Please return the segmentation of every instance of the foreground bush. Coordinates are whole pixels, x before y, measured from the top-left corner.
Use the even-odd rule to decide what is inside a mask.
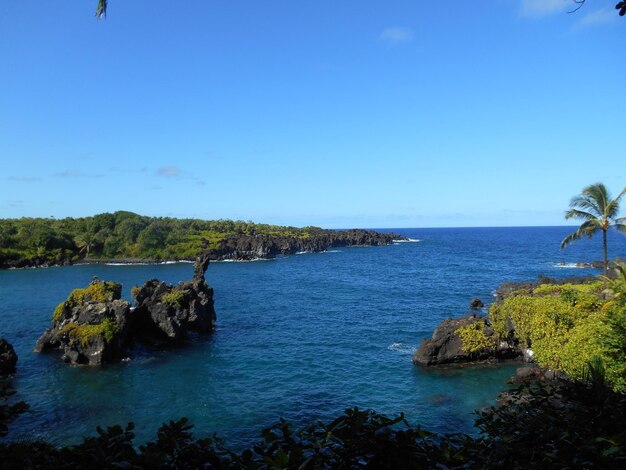
[[[283,420],[262,431],[260,442],[240,452],[229,451],[216,436],[196,440],[191,433],[192,427],[185,418],[160,426],[156,439],[138,447],[134,446],[133,425],[108,427],[76,446],[57,448],[44,442],[29,442],[0,444],[0,468],[72,469],[77,468],[191,469],[199,468],[254,469],[287,468],[292,469],[343,468],[402,469],[443,468],[623,468],[626,464],[626,432],[623,427],[626,417],[626,397],[605,386],[597,378],[586,383],[559,383],[525,386],[506,394],[503,404],[480,412],[476,424],[483,434],[477,438],[461,434],[440,435],[409,426],[403,416],[389,418],[372,411],[350,409],[329,424],[318,423],[298,430]]]
[[[531,292],[515,292],[499,303],[494,303],[490,309],[489,315],[493,327],[500,338],[508,338],[513,334],[522,347],[531,348],[534,353],[533,359],[542,367],[564,372],[574,379],[582,379],[588,362],[600,359],[606,370],[606,378],[616,391],[626,391],[626,298],[616,284],[607,290],[607,283],[600,281],[595,281],[586,284],[540,285]]]

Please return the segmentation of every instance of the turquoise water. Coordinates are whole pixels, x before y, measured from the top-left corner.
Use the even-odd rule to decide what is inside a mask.
[[[66,366],[56,354],[40,355],[32,352],[36,340],[49,324],[53,308],[75,287],[85,285],[95,276],[124,283],[123,297],[130,299],[130,287],[154,277],[174,283],[192,277],[192,264],[128,266],[81,266],[0,272],[0,335],[13,343],[20,358],[15,383],[19,398],[31,404],[31,410],[14,422],[9,438],[42,437],[56,443],[75,443],[84,435],[93,435],[96,426],[136,422],[138,441],[153,437],[159,423],[184,416],[191,418],[198,436],[216,432],[233,448],[253,443],[262,428],[283,417],[302,425],[318,419],[326,420],[340,414],[346,407],[357,406],[389,414],[405,412],[410,422],[432,430],[472,432],[473,410],[491,404],[516,366],[426,370],[412,366],[411,353],[444,317],[465,315],[472,296],[491,302],[493,290],[503,281],[533,279],[542,274],[561,278],[572,275],[597,274],[597,270],[556,267],[559,262],[594,261],[601,256],[600,239],[578,242],[566,250],[559,250],[559,242],[570,228],[400,229],[394,231],[421,241],[381,247],[356,247],[247,263],[211,263],[206,278],[215,289],[215,303],[218,320],[216,333],[167,351],[139,350],[129,361],[99,369]],[[610,238],[611,255],[626,255],[626,238],[617,235]]]

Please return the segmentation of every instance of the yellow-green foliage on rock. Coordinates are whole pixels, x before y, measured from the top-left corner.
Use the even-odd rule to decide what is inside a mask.
[[[102,302],[110,301],[121,298],[121,284],[115,282],[105,281],[94,281],[85,288],[78,288],[73,290],[65,301],[59,304],[55,309],[51,320],[56,321],[60,319],[66,309],[70,309],[87,301]]]
[[[172,306],[177,306],[182,307],[184,302],[185,297],[183,292],[177,289],[172,289],[170,292],[163,295],[162,300],[165,303]]]
[[[116,321],[110,318],[106,318],[99,324],[88,325],[72,323],[63,327],[62,332],[68,333],[72,341],[78,341],[84,347],[88,346],[93,339],[102,335],[107,342],[111,342],[116,334],[119,330],[119,326]]]
[[[509,326],[513,326],[516,336],[520,341],[521,345],[532,348],[535,360],[540,366],[562,371],[574,378],[582,378],[586,372],[588,363],[599,357],[605,365],[607,379],[616,390],[624,390],[626,386],[626,307],[616,304],[608,309],[603,307],[605,303],[599,296],[604,287],[603,282],[593,282],[588,284],[576,285],[568,284],[557,286],[540,286],[533,291],[533,295],[524,294],[507,297],[502,303],[491,305],[490,318],[497,335],[504,337],[509,333]]]
[[[56,306],[55,311],[54,309],[52,320],[56,321],[61,318],[65,310],[66,305],[66,301],[62,302]]]
[[[463,351],[470,354],[487,349],[493,349],[496,345],[494,340],[486,335],[484,331],[484,324],[482,321],[478,321],[460,328],[456,330],[456,332],[462,340]]]
[[[543,284],[533,289],[533,295],[557,295],[569,291],[574,291],[578,293],[589,294],[600,294],[605,287],[603,280],[581,284],[573,284],[569,283],[563,284]]]

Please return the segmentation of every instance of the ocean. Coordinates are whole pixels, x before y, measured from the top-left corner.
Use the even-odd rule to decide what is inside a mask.
[[[97,368],[67,366],[58,355],[33,353],[36,340],[49,325],[53,309],[74,288],[87,285],[94,276],[123,283],[123,297],[130,300],[130,288],[154,277],[172,283],[192,278],[193,266],[188,263],[125,266],[88,265],[7,271],[0,271],[0,335],[13,344],[19,357],[18,372],[13,382],[18,398],[30,403],[30,410],[12,423],[8,439],[43,438],[57,444],[71,444],[95,433],[95,427],[135,422],[138,443],[153,438],[160,423],[188,416],[198,437],[216,433],[232,448],[242,448],[257,440],[262,428],[284,417],[297,426],[336,417],[347,408],[356,406],[392,415],[404,412],[409,422],[432,431],[476,433],[474,410],[493,404],[517,366],[512,364],[425,370],[411,364],[412,353],[444,318],[467,315],[471,298],[478,297],[489,305],[500,282],[536,279],[539,274],[559,278],[577,275],[597,275],[599,270],[573,267],[577,261],[597,261],[602,257],[601,237],[579,241],[561,251],[559,241],[574,229],[569,227],[388,229],[414,240],[388,246],[340,248],[317,254],[301,254],[264,261],[211,263],[205,277],[214,288],[218,329],[212,334],[164,351],[139,350],[123,363]],[[608,250],[611,256],[626,256],[626,237],[611,233]]]

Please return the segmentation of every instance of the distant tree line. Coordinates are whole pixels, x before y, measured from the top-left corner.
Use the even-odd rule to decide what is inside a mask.
[[[67,260],[73,261],[84,258],[102,258],[119,259],[123,258],[160,259],[192,259],[204,248],[215,248],[225,236],[237,234],[252,235],[262,234],[304,237],[321,229],[310,227],[304,229],[230,220],[209,221],[196,219],[181,219],[162,217],[148,217],[125,211],[120,211],[113,213],[103,213],[92,217],[53,219],[38,218],[0,219],[0,262],[13,259],[29,259],[38,258],[52,262]]]

